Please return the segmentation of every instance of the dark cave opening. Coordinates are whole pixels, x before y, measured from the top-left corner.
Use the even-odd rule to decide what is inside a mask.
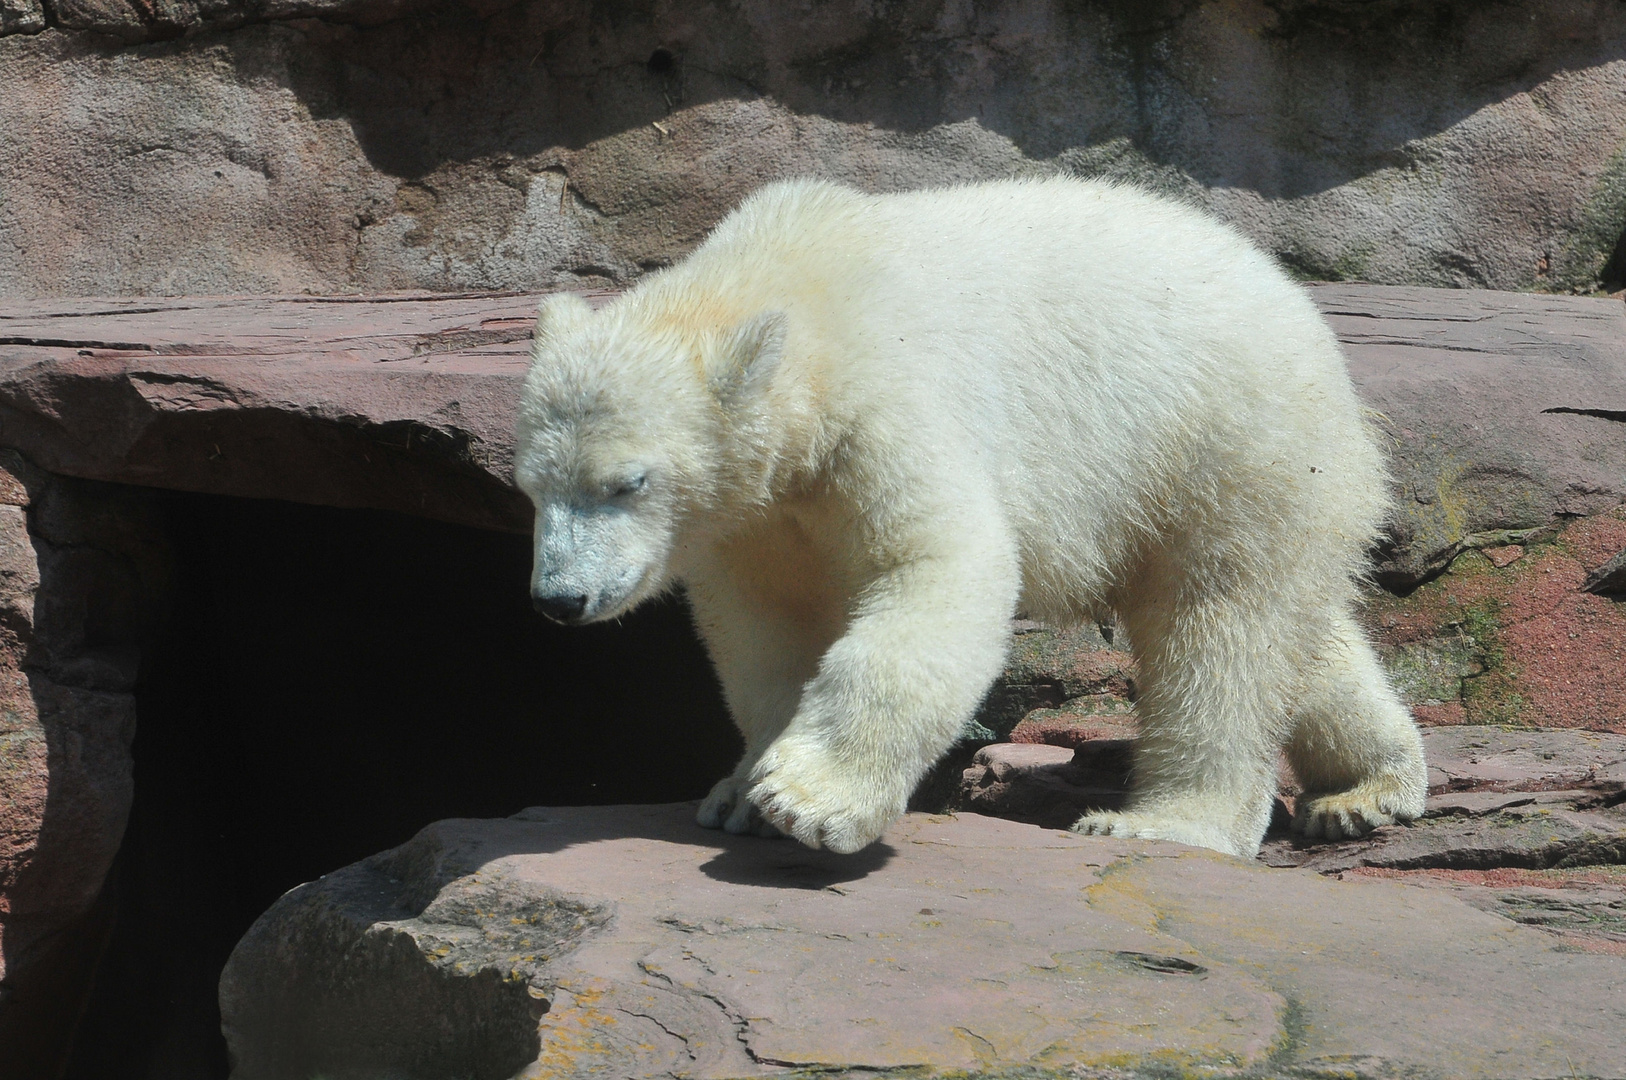
[[[670,801],[701,797],[740,750],[707,659],[678,597],[650,605],[616,624],[563,629],[533,613],[528,596],[529,539],[388,514],[208,496],[165,494],[159,497],[174,558],[173,587],[162,633],[145,651],[137,692],[134,807],[107,897],[117,914],[63,1075],[69,1080],[214,1080],[228,1071],[214,991],[219,971],[240,935],[284,890],[405,840],[425,824],[448,816],[507,816],[527,806]]]
[[[1603,291],[1613,293],[1626,288],[1626,231],[1622,231],[1607,261],[1600,274],[1599,286]]]

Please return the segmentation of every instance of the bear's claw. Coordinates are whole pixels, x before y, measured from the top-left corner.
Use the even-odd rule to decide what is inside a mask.
[[[1420,814],[1422,807],[1409,805],[1420,800],[1405,798],[1393,793],[1393,797],[1385,797],[1362,786],[1349,791],[1317,796],[1305,795],[1299,798],[1292,826],[1292,832],[1308,838],[1332,841],[1364,837],[1378,827],[1412,820]]]
[[[805,745],[775,748],[765,755],[752,774],[755,780],[746,797],[760,809],[763,818],[784,833],[813,849],[825,848],[843,854],[856,852],[879,838],[884,829],[903,812],[905,797],[889,799],[873,785],[854,784],[850,778],[853,770],[840,768],[823,750]]]
[[[722,830],[733,835],[753,835],[765,838],[777,838],[786,835],[763,817],[759,809],[742,795],[749,782],[735,775],[718,782],[696,810],[696,822],[703,827]]]
[[[1256,851],[1244,851],[1233,838],[1225,836],[1212,826],[1170,814],[1101,811],[1084,814],[1071,827],[1071,831],[1082,834],[1125,838],[1166,840],[1219,851],[1245,858],[1251,857]]]

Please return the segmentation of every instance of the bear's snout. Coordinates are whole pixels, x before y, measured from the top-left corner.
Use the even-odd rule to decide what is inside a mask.
[[[579,621],[586,607],[588,599],[586,595],[545,595],[533,594],[533,606],[536,611],[557,622],[568,623]]]

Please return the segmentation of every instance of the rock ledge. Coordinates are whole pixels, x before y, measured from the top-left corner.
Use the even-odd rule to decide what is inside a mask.
[[[509,820],[439,822],[402,847],[293,890],[259,921],[228,962],[220,996],[237,1079],[441,1075],[453,1059],[466,1077],[745,1077],[801,1070],[857,1076],[883,1071],[1097,1075],[1282,1073],[1287,1075],[1517,1077],[1617,1075],[1626,1059],[1626,970],[1616,958],[1556,950],[1549,936],[1473,908],[1446,891],[1264,867],[1181,846],[1086,837],[974,815],[909,815],[868,851],[848,857],[698,830],[687,805],[529,810]],[[1517,974],[1519,993],[1485,993]]]

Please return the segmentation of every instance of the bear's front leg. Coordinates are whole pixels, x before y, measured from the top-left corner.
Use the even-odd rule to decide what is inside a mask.
[[[824,655],[786,731],[766,749],[752,771],[748,797],[770,824],[809,846],[848,854],[869,845],[898,817],[923,774],[956,739],[1002,666],[1018,585],[1014,547],[987,525],[988,515],[973,543],[915,558],[876,577],[859,595],[849,628]],[[966,528],[945,523],[944,538],[966,533]]]
[[[718,781],[697,808],[696,823],[736,835],[781,836],[746,796],[753,783],[752,774],[766,749],[782,734],[796,712],[804,684],[816,674],[821,656],[841,632],[840,603],[826,604],[787,602],[772,574],[763,575],[763,568],[779,561],[753,550],[742,558],[726,553],[695,566],[687,581],[687,592],[696,623],[710,655],[732,718],[744,741],[744,753],[731,774]]]

